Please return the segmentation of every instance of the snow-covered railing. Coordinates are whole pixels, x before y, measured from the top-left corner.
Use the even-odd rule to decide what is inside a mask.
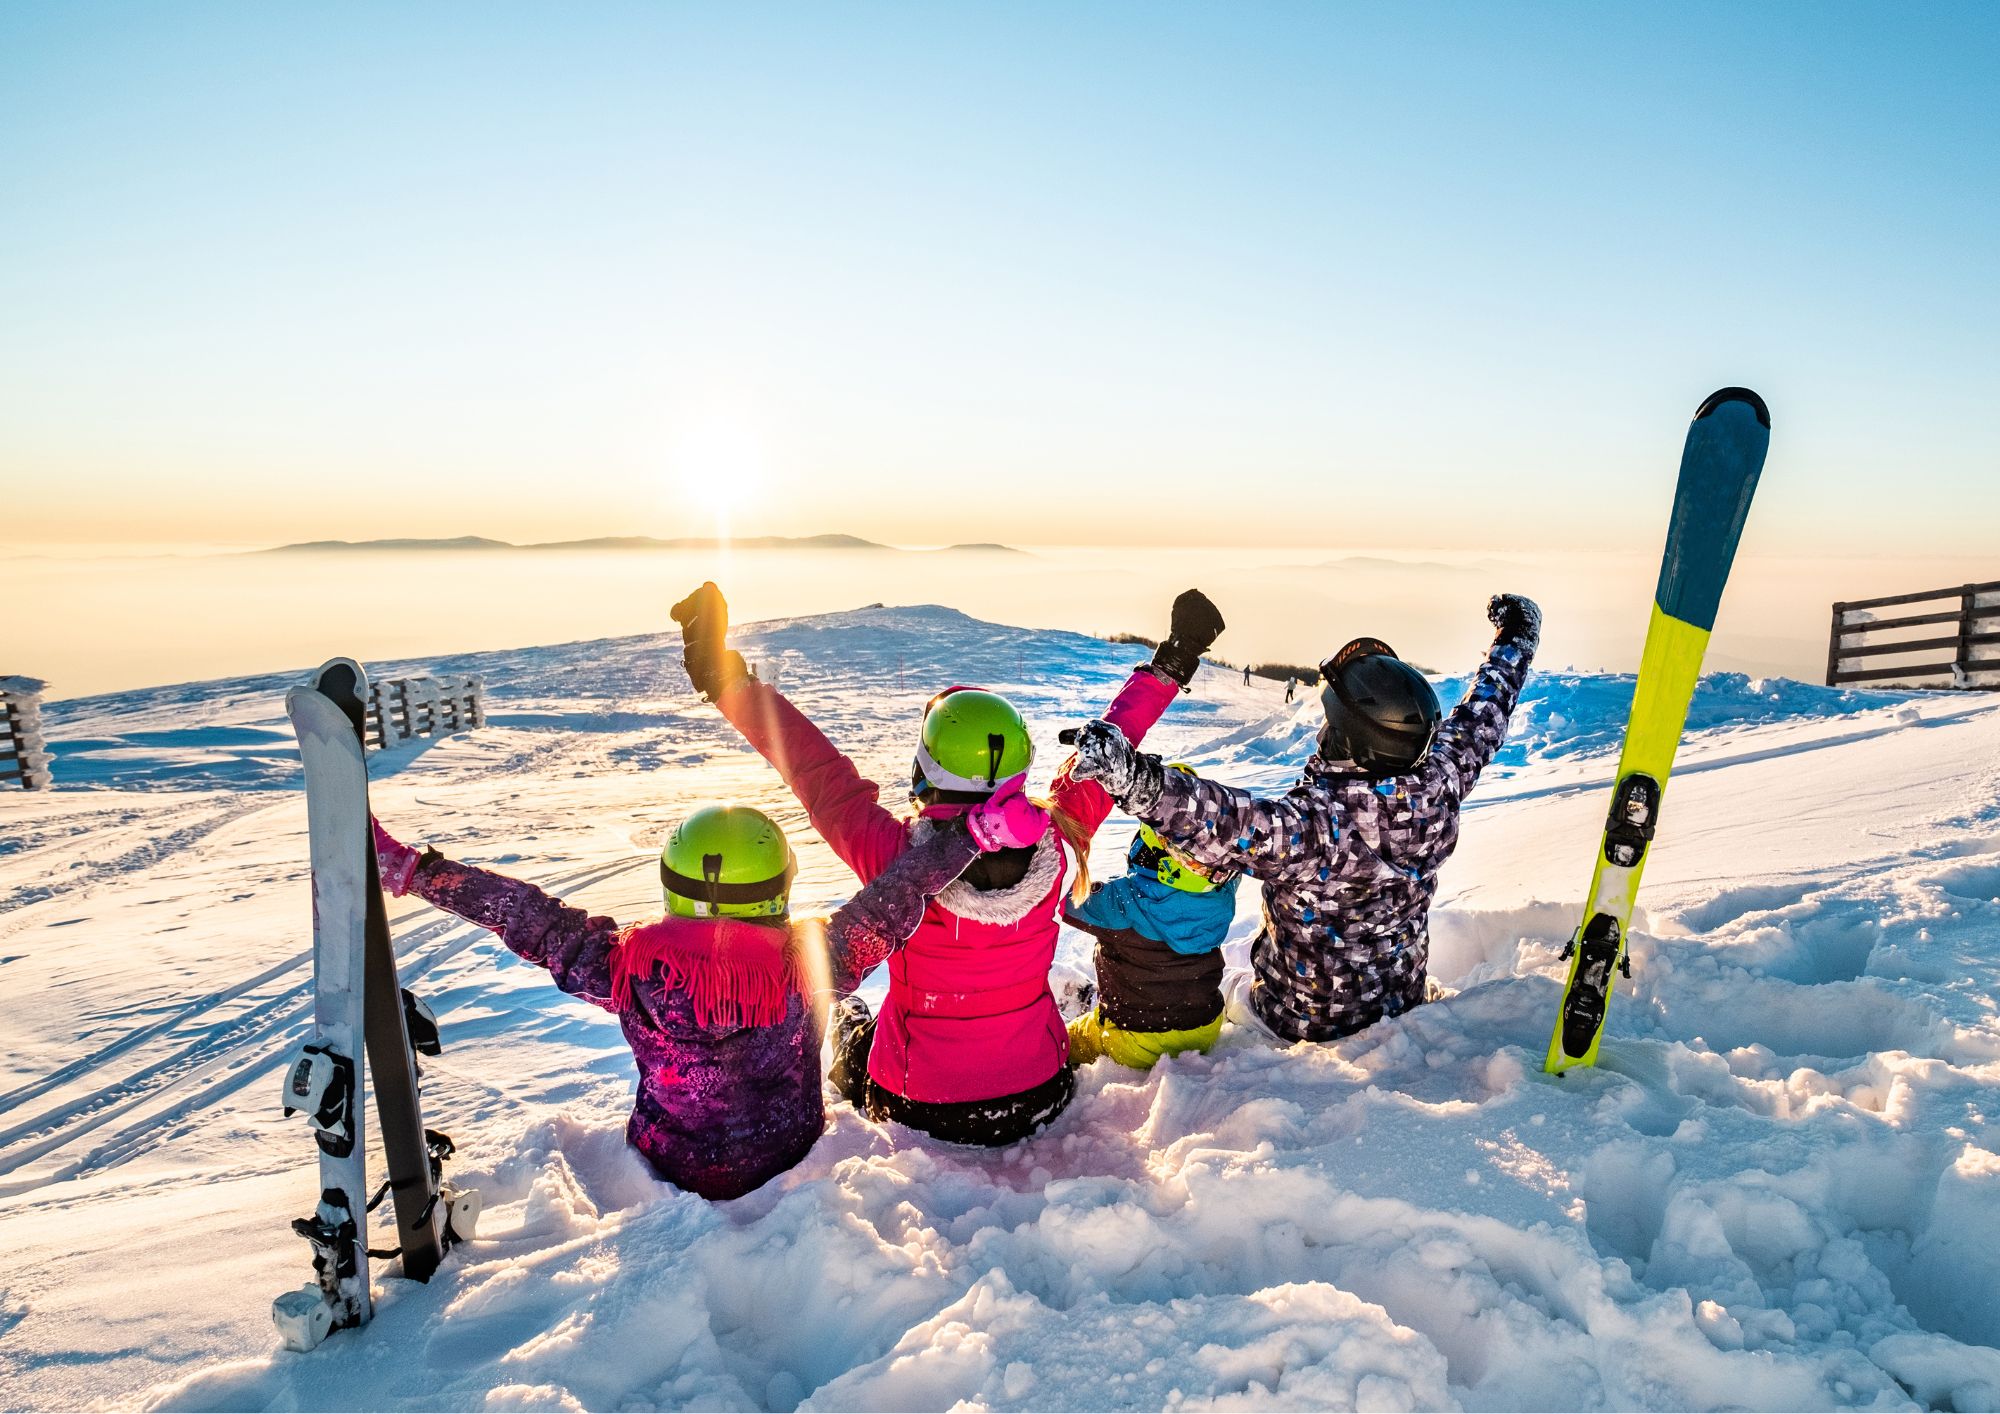
[[[17,781],[24,789],[45,789],[52,785],[50,761],[40,727],[40,696],[46,684],[39,680],[20,676],[0,676],[0,782]]]
[[[1829,686],[1863,683],[1925,687],[2000,690],[2000,580],[1833,605],[1826,681]],[[1885,616],[1877,612],[1886,609],[1898,611]]]
[[[439,679],[426,676],[371,681],[368,709],[369,738],[379,750],[412,737],[445,735],[484,724],[483,679],[475,675],[461,679]]]

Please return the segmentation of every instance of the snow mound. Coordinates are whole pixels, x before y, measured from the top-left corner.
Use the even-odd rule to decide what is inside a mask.
[[[930,694],[959,679],[1005,692],[1032,716],[1087,716],[1093,700],[1073,690],[1144,657],[1146,650],[1076,634],[989,624],[941,605],[865,609],[740,626],[734,641],[765,677],[791,687],[838,688],[843,682]],[[290,788],[297,784],[297,758],[282,708],[283,692],[307,673],[300,672],[170,686],[51,703],[44,709],[59,788],[143,785],[151,789]],[[370,665],[375,677],[483,675],[489,685],[491,725],[556,733],[700,734],[703,720],[675,715],[691,700],[676,632]],[[1527,762],[1616,752],[1634,688],[1632,675],[1537,673],[1532,675],[1497,769],[1505,774]],[[1834,689],[1719,672],[1704,676],[1689,716],[1690,734],[1723,734],[1771,722],[1844,717],[1896,708],[1935,694]],[[1228,726],[1192,749],[1206,760],[1297,764],[1311,751],[1321,719],[1317,696],[1310,688],[1287,708],[1273,685],[1260,679],[1250,690],[1274,709]],[[1209,666],[1199,674],[1203,690],[1181,707],[1196,723],[1215,712],[1205,693],[1232,675]],[[429,745],[418,741],[376,759],[375,773],[397,769]],[[1447,706],[1464,694],[1467,678],[1436,680]],[[640,764],[659,764],[663,757],[642,752]]]
[[[1555,1080],[1539,1070],[1630,679],[1539,674],[1504,770],[1478,789],[1433,917],[1433,971],[1454,994],[1335,1044],[1274,1048],[1232,1028],[1215,1051],[1137,1074],[1104,1060],[1080,1071],[1076,1103],[1048,1132],[998,1153],[947,1147],[830,1104],[828,1133],[800,1166],[745,1199],[714,1205],[660,1183],[624,1143],[631,1062],[611,1017],[565,998],[481,931],[410,903],[393,911],[404,979],[439,1010],[447,1052],[425,1069],[428,1116],[460,1143],[454,1176],[486,1194],[483,1228],[423,1287],[377,1272],[378,1318],[305,1357],[278,1352],[264,1309],[307,1271],[287,1223],[312,1203],[309,1143],[275,1108],[276,1069],[305,1022],[310,982],[302,804],[282,759],[282,679],[240,680],[63,704],[91,732],[66,789],[0,801],[0,976],[9,990],[0,1060],[0,1404],[174,1408],[1996,1408],[2000,1398],[2000,705],[1709,678],[1666,807],[1600,1067]],[[374,761],[376,809],[408,836],[533,879],[582,907],[632,921],[658,908],[653,859],[667,825],[698,799],[742,799],[778,814],[800,847],[799,906],[823,909],[853,888],[774,776],[689,691],[672,634],[440,660],[425,666],[488,676],[491,726]],[[1096,711],[1134,660],[1135,649],[914,607],[749,625],[743,649],[893,793],[923,701],[950,682],[980,681],[1018,697],[1041,743],[1040,781],[1060,763],[1052,732]],[[1157,729],[1160,750],[1260,788],[1282,788],[1309,747],[1317,706],[1207,671]],[[1116,818],[1100,834],[1093,867],[1115,870],[1132,828]],[[1239,960],[1260,919],[1246,888],[1228,954]],[[1060,963],[1088,971],[1088,940],[1066,933]]]

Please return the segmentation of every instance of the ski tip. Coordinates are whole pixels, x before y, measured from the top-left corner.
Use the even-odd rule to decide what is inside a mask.
[[[314,673],[311,685],[320,692],[338,701],[350,697],[360,697],[366,694],[366,674],[355,659],[344,657],[336,657],[327,661]]]
[[[1771,424],[1767,406],[1762,398],[1754,391],[1741,387],[1726,387],[1711,394],[1702,404],[1695,415],[1694,420],[1698,421],[1708,416],[1724,403],[1741,402],[1749,406],[1762,426],[1768,430]]]

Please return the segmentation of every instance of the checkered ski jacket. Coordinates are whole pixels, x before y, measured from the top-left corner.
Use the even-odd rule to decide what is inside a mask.
[[[1198,863],[1240,870],[1261,882],[1265,918],[1251,948],[1253,1008],[1264,1023],[1285,1038],[1316,1041],[1335,1039],[1407,1010],[1424,999],[1428,952],[1427,916],[1441,866],[1458,843],[1460,804],[1503,742],[1536,646],[1533,631],[1497,639],[1461,702],[1445,717],[1426,756],[1408,774],[1371,777],[1352,764],[1310,757],[1298,783],[1280,798],[1264,798],[1181,771],[1148,770],[1124,807]]]

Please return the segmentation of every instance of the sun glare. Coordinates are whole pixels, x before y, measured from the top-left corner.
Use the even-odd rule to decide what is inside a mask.
[[[716,536],[728,539],[735,516],[757,503],[765,480],[765,456],[761,438],[745,423],[719,421],[691,427],[677,440],[672,459],[672,474],[678,498],[690,521],[707,520]]]

